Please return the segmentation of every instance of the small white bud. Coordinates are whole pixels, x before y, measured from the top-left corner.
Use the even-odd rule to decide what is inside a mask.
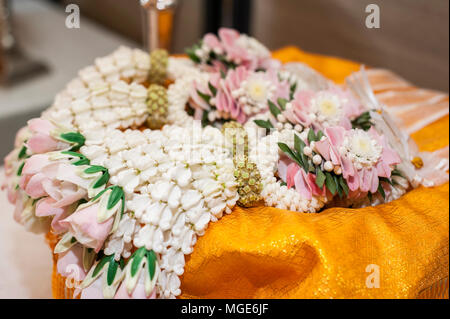
[[[285,116],[281,114],[280,113],[277,117],[277,120],[280,122],[285,122],[286,120]]]
[[[339,166],[335,166],[334,168],[334,172],[337,176],[338,175],[342,174],[342,168]]]
[[[309,146],[305,146],[303,150],[304,155],[309,156],[313,155],[312,154],[312,150]]]
[[[215,121],[216,118],[215,113],[216,112],[209,112],[208,115],[208,120],[211,122]]]
[[[334,167],[333,165],[330,161],[326,161],[324,164],[324,169],[328,172],[329,172],[333,171]]]
[[[320,165],[322,162],[322,157],[319,155],[314,155],[313,158],[313,163],[316,165]]]
[[[301,125],[297,124],[296,124],[294,128],[296,131],[300,132],[304,129],[303,128]]]

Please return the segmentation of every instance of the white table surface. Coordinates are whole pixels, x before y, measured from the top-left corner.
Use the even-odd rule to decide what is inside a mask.
[[[85,66],[92,64],[96,57],[109,54],[120,45],[136,46],[135,44],[89,21],[81,15],[81,29],[66,29],[65,24],[66,15],[64,10],[38,0],[22,0],[13,2],[15,6],[14,17],[17,26],[15,30],[21,45],[29,55],[45,62],[51,69],[50,73],[8,89],[0,87],[0,117],[7,117],[39,110],[50,105],[56,93],[64,88],[65,84],[77,75],[78,70]],[[0,298],[51,298],[51,281],[52,261],[50,249],[45,242],[44,235],[37,235],[26,232],[23,227],[13,220],[13,206],[8,203],[5,192],[0,192]],[[4,177],[2,167],[0,167],[0,184]]]
[[[20,225],[14,221],[13,216],[14,207],[8,201],[6,197],[6,193],[0,191],[0,268],[0,299],[7,298],[52,298],[51,287],[52,258],[50,249],[45,241],[44,234],[36,235],[28,232]],[[4,177],[3,172],[3,167],[0,167],[0,184]]]

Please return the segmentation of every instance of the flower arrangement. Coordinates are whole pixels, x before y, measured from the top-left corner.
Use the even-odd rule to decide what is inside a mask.
[[[325,206],[343,205],[357,207],[382,203],[396,199],[409,189],[422,183],[428,186],[441,182],[430,168],[424,176],[415,168],[423,157],[426,165],[429,158],[406,146],[408,142],[373,97],[364,80],[351,80],[347,88],[335,85],[312,70],[300,64],[284,66],[272,59],[268,50],[257,40],[229,29],[221,29],[218,36],[209,34],[187,52],[190,59],[169,57],[166,52],[158,50],[149,55],[141,51],[122,48],[81,71],[56,98],[52,106],[18,132],[13,150],[5,159],[5,181],[1,187],[7,191],[9,201],[16,206],[14,218],[29,230],[36,232],[52,232],[58,239],[54,252],[57,256],[57,272],[79,283],[75,292],[83,298],[176,298],[180,293],[180,276],[184,273],[185,256],[192,252],[198,236],[202,236],[209,224],[232,212],[234,206],[266,205],[299,212],[317,213]]]

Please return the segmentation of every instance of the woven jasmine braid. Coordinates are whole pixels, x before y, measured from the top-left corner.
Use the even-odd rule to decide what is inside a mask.
[[[232,150],[226,147],[220,130],[210,127],[204,128],[193,126],[184,128],[166,125],[162,130],[137,130],[152,114],[148,112],[149,92],[144,84],[149,75],[150,59],[146,53],[122,47],[111,55],[96,60],[95,64],[80,71],[78,77],[69,83],[64,91],[57,95],[53,105],[43,113],[42,117],[83,134],[86,140],[79,152],[90,160],[91,165],[106,167],[111,177],[108,184],[124,188],[126,208],[116,231],[109,236],[104,245],[104,253],[117,259],[129,258],[135,249],[141,247],[154,251],[158,257],[158,278],[156,282],[156,293],[159,298],[173,298],[181,294],[179,277],[184,271],[184,256],[191,253],[197,237],[203,234],[210,221],[216,221],[226,213],[230,213],[239,197],[235,180]],[[169,76],[179,76],[191,68],[184,61],[170,58],[168,72]],[[169,106],[176,97],[172,85],[168,93]],[[150,94],[155,87],[151,85]]]

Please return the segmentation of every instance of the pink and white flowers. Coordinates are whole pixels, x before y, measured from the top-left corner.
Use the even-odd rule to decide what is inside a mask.
[[[242,66],[250,70],[255,70],[262,69],[266,70],[279,67],[280,63],[271,59],[271,55],[269,50],[257,40],[244,34],[241,34],[236,30],[225,28],[221,28],[218,33],[218,37],[213,34],[206,34],[202,40],[200,45],[196,45],[187,52],[193,61],[202,64],[203,68],[209,71],[224,71],[230,67],[235,67]]]
[[[40,118],[36,118],[28,121],[28,128],[31,132],[31,137],[27,141],[25,145],[33,154],[40,154],[60,150],[66,149],[70,148],[70,144],[55,138],[57,134],[57,128],[54,124],[47,120]]]
[[[346,129],[352,129],[351,120],[357,117],[363,113],[364,109],[358,100],[349,91],[336,87],[325,90],[316,92],[310,91],[298,91],[294,96],[294,100],[286,105],[286,109],[283,113],[287,120],[293,124],[299,124],[305,127],[312,127],[317,130],[322,130],[327,127],[340,126]]]
[[[349,189],[353,192],[357,191],[374,193],[378,191],[380,177],[390,179],[392,171],[401,161],[397,153],[389,147],[384,137],[379,135],[372,127],[368,132],[358,129],[346,130],[341,127],[325,128],[325,134],[326,138],[315,143],[315,149],[325,160],[330,161],[335,165],[341,166],[342,174],[348,185]]]
[[[93,248],[98,253],[102,247],[105,240],[109,234],[113,226],[114,218],[110,218],[105,221],[99,222],[98,219],[98,214],[100,210],[100,203],[87,203],[79,207],[76,212],[60,222],[62,226],[67,228],[72,235],[82,244],[87,247]]]
[[[217,119],[232,119],[244,124],[251,116],[268,111],[268,100],[276,101],[279,98],[288,99],[291,85],[286,81],[280,81],[277,76],[276,72],[257,72],[251,71],[242,66],[234,70],[230,70],[223,79],[218,73],[212,74],[209,78],[209,82],[195,82],[191,94],[190,104],[195,110],[195,118],[200,119],[204,111],[208,111],[208,120],[212,122]]]

